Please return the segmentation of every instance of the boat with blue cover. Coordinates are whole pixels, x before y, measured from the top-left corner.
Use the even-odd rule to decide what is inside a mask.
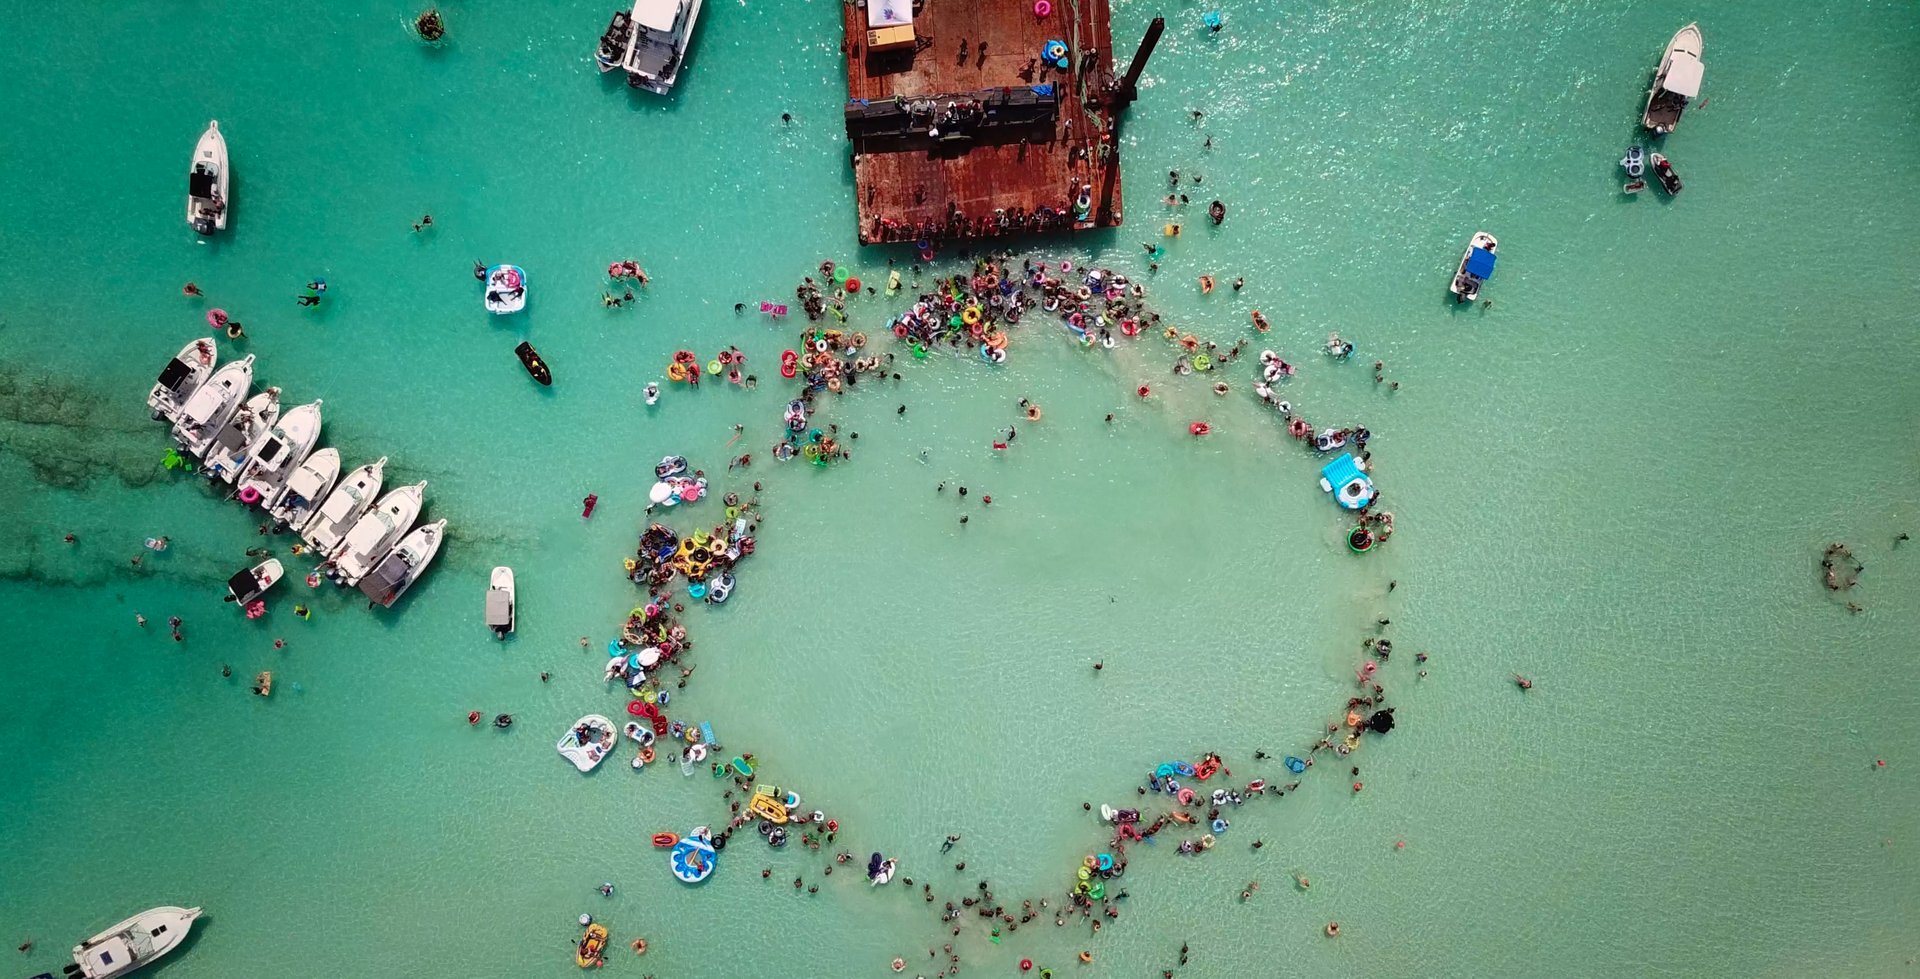
[[[1455,302],[1474,302],[1478,297],[1480,288],[1493,273],[1496,261],[1497,239],[1487,231],[1476,231],[1472,237],[1450,286],[1450,291],[1455,297]]]
[[[1340,506],[1347,509],[1361,509],[1371,504],[1376,495],[1376,490],[1369,476],[1364,472],[1365,464],[1357,459],[1350,453],[1343,453],[1322,468],[1320,484],[1323,491],[1333,493]]]

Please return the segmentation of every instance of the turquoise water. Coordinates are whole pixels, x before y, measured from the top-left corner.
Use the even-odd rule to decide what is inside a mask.
[[[450,43],[424,50],[404,31],[411,9],[348,4],[252,11],[134,3],[118,16],[139,57],[101,59],[94,12],[38,7],[1,41],[15,99],[0,163],[20,180],[1,265],[0,623],[11,640],[0,684],[0,937],[39,942],[16,971],[56,969],[71,942],[150,904],[203,904],[210,916],[164,975],[567,975],[582,910],[610,925],[622,974],[872,976],[946,938],[933,904],[738,836],[710,882],[684,889],[645,838],[726,818],[716,782],[615,764],[580,778],[549,745],[581,713],[618,710],[596,652],[636,595],[618,568],[641,524],[651,461],[671,450],[721,474],[734,423],[746,424],[767,517],[729,605],[688,610],[698,672],[675,704],[841,821],[849,850],[885,850],[946,899],[989,879],[998,898],[1058,897],[1100,832],[1080,802],[1131,804],[1141,772],[1162,759],[1219,749],[1240,776],[1280,772],[1250,752],[1298,750],[1336,713],[1378,617],[1399,651],[1385,677],[1401,726],[1355,755],[1366,791],[1319,767],[1298,793],[1248,806],[1205,859],[1136,848],[1121,921],[1097,934],[1035,922],[993,946],[974,917],[955,943],[971,972],[1011,973],[1022,956],[1069,974],[1155,975],[1191,944],[1190,974],[1904,975],[1917,951],[1915,553],[1894,536],[1917,525],[1915,277],[1920,132],[1910,91],[1920,32],[1907,5],[1248,5],[1212,37],[1180,6],[1125,130],[1129,225],[1113,234],[1032,242],[1030,252],[1143,273],[1166,169],[1200,174],[1232,210],[1218,230],[1192,214],[1151,287],[1171,322],[1227,341],[1259,306],[1301,374],[1283,393],[1313,419],[1367,423],[1395,540],[1354,559],[1308,458],[1250,401],[1250,359],[1218,400],[1154,343],[1089,355],[1045,328],[1024,329],[1005,368],[935,357],[829,404],[856,457],[833,471],[775,466],[765,453],[786,397],[773,364],[792,336],[730,306],[783,295],[824,257],[883,280],[887,251],[855,249],[833,5],[710,5],[678,96],[642,99],[588,65],[607,10],[482,2],[449,7]],[[428,515],[452,521],[440,564],[395,610],[372,615],[351,594],[313,593],[314,619],[243,620],[217,598],[258,538],[247,515],[157,466],[165,441],[140,395],[212,303],[246,322],[262,380],[326,403],[325,437],[352,464],[389,454],[389,481],[429,480]],[[1708,99],[1667,142],[1686,194],[1620,196],[1618,169],[1659,44],[1689,18],[1705,30]],[[202,244],[180,223],[180,169],[206,119],[220,118],[236,167],[232,230]],[[766,384],[639,398],[674,349],[744,348]],[[1478,227],[1502,238],[1493,310],[1453,311],[1442,290],[1464,239]],[[490,321],[467,271],[475,258],[525,265],[534,293],[526,314]],[[488,568],[519,570],[522,631],[501,647],[478,622]],[[1849,540],[1868,568],[1853,595],[1829,597],[1817,561],[1828,540]],[[654,278],[633,308],[602,308],[605,263],[635,257]],[[1007,454],[988,447],[1026,396],[1047,410]],[[509,351],[532,338],[559,379],[535,390]],[[1334,365],[1315,352],[1329,329],[1358,342],[1357,363]],[[318,313],[290,300],[316,274],[333,285]],[[853,322],[874,330],[899,304],[859,299]],[[466,727],[472,709],[517,714],[511,732]],[[1131,38],[1155,10],[1121,2],[1116,33]],[[1250,283],[1201,297],[1200,272]],[[259,669],[277,675],[271,701],[246,693]],[[955,483],[995,497],[991,509],[955,500]],[[152,533],[174,545],[129,566]]]

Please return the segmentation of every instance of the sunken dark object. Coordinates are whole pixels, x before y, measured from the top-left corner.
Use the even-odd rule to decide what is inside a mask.
[[[1389,708],[1373,713],[1367,722],[1367,728],[1373,732],[1383,734],[1392,730],[1394,725],[1393,709]]]

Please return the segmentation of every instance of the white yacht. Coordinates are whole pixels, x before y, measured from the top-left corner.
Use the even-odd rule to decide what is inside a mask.
[[[359,588],[373,602],[385,607],[391,607],[423,573],[436,555],[444,539],[447,521],[443,519],[413,530],[359,581]]]
[[[1702,35],[1696,23],[1690,23],[1678,31],[1670,41],[1658,66],[1643,115],[1643,126],[1658,136],[1674,132],[1684,110],[1698,93],[1703,78],[1704,66],[1701,60],[1704,44]]]
[[[621,64],[627,73],[629,85],[661,94],[667,94],[674,85],[688,49],[701,6],[701,0],[636,0],[631,12],[628,45]]]
[[[329,447],[314,451],[266,504],[269,513],[278,525],[294,528],[303,527],[320,502],[324,500],[338,478],[342,459],[337,449]]]
[[[302,539],[318,554],[324,557],[336,547],[344,536],[372,505],[382,487],[387,456],[360,467],[346,475],[324,500],[301,530]]]
[[[517,611],[515,578],[512,569],[506,566],[499,566],[492,569],[489,587],[486,594],[485,615],[486,623],[498,639],[503,640],[514,631]]]
[[[221,365],[183,404],[177,413],[174,428],[174,439],[187,453],[196,458],[204,456],[214,436],[232,417],[246,397],[252,383],[254,356],[250,354],[240,360]]]
[[[229,484],[233,483],[248,459],[248,449],[279,420],[280,411],[278,387],[270,387],[250,397],[216,434],[207,450],[202,474]]]
[[[186,938],[192,924],[202,913],[202,909],[164,906],[145,911],[117,924],[73,948],[74,965],[65,968],[65,974],[73,979],[111,979],[128,974],[153,962],[179,946]]]
[[[329,554],[327,574],[339,586],[354,587],[395,546],[410,527],[421,509],[426,481],[390,491],[352,527]]]
[[[186,203],[186,221],[198,234],[207,235],[226,229],[228,220],[230,173],[227,148],[216,121],[210,121],[207,129],[198,140],[189,170],[189,191]]]
[[[265,507],[274,498],[297,467],[313,449],[321,429],[321,399],[287,411],[277,424],[270,427],[248,448],[246,466],[235,483],[236,494],[242,502]]]
[[[215,338],[205,337],[188,343],[163,369],[149,395],[147,402],[155,420],[173,422],[181,406],[207,379],[213,371],[216,357]]]

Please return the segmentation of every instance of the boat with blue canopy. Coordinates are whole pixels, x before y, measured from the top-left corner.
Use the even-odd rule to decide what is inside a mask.
[[[1480,288],[1493,273],[1496,261],[1497,239],[1487,231],[1477,231],[1473,236],[1450,286],[1450,291],[1455,297],[1455,302],[1474,302],[1478,297]]]

